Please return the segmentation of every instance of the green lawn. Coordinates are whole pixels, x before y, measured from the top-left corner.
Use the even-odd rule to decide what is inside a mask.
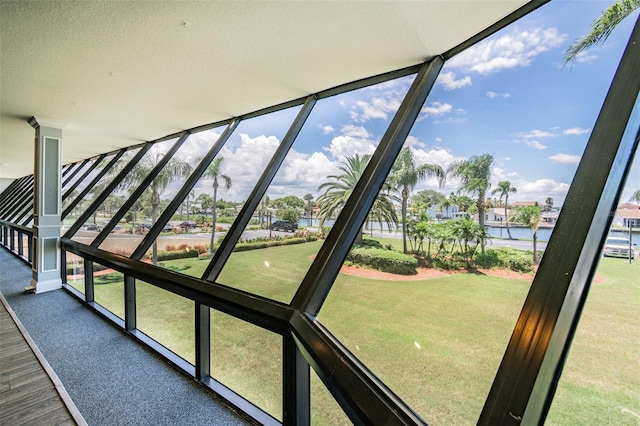
[[[392,389],[431,424],[475,424],[529,287],[530,281],[469,274],[450,275],[422,281],[384,281],[353,277],[340,274],[320,314],[319,320]],[[598,273],[605,281],[593,287],[547,424],[567,425],[582,424],[639,424],[633,413],[640,413],[640,344],[640,321],[637,315],[640,306],[639,263],[629,265],[622,259],[602,259]],[[275,416],[281,419],[281,337],[223,314],[214,313],[212,317],[212,375]],[[319,246],[319,242],[235,253],[221,274],[220,282],[284,302],[289,302]],[[193,363],[193,310],[192,303],[144,284],[138,286],[138,326],[145,332]],[[344,424],[348,422],[315,375],[312,381],[313,424]],[[96,300],[117,311],[122,302],[121,275],[96,277]],[[203,272],[207,262],[201,258],[164,262],[165,266],[196,277]]]

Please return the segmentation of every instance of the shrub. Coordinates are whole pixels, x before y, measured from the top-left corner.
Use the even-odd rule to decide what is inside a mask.
[[[199,252],[199,254],[209,253],[208,252],[209,246],[205,244],[201,245],[195,245],[193,248]]]
[[[288,238],[286,239],[279,239],[269,240],[265,241],[261,239],[249,242],[240,242],[235,246],[234,251],[237,252],[253,250],[285,245],[298,244],[308,242],[303,238]]]
[[[178,249],[173,245],[168,245],[165,247],[165,251],[174,251]],[[185,246],[183,249],[186,248]]]
[[[490,269],[490,268],[499,267],[506,268],[518,272],[528,273],[533,272],[533,265],[531,251],[523,251],[505,247],[500,247],[502,248],[487,249],[484,256],[478,255],[476,260],[479,266]]]
[[[186,250],[162,251],[157,252],[157,260],[162,261],[178,259],[195,257],[199,257],[199,251],[195,249],[184,249]]]
[[[178,250],[185,250],[191,248],[186,244],[182,244],[177,247]],[[168,247],[167,250],[168,251],[169,251]]]
[[[405,254],[394,251],[372,247],[361,246],[353,247],[346,259],[354,264],[374,268],[381,271],[386,272],[403,275],[412,275],[416,274],[417,259]]]

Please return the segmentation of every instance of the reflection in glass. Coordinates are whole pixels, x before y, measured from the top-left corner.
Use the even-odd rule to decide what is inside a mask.
[[[349,180],[350,187],[345,188],[342,181],[337,189],[342,190],[330,209],[323,208],[322,200],[328,184],[356,159],[361,166],[356,173],[361,174],[412,81],[414,75],[324,99],[318,101],[254,213],[253,218],[218,277],[217,282],[282,302],[289,303],[317,253],[325,236],[350,195],[357,178]]]
[[[66,273],[67,283],[83,294],[85,293],[84,266],[84,258],[81,257],[67,251],[66,256]]]
[[[640,421],[640,377],[638,370],[640,347],[640,321],[637,314],[640,309],[640,287],[638,283],[640,264],[637,260],[629,264],[627,259],[613,258],[603,258],[600,262],[573,341],[546,423],[555,425],[574,424],[598,424],[637,425]]]
[[[282,338],[278,335],[214,310],[211,310],[211,376],[253,403],[277,419],[282,421]]]

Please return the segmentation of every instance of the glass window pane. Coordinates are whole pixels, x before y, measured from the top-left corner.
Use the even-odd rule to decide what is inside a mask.
[[[84,258],[81,257],[69,252],[66,252],[66,273],[67,283],[83,294],[85,293],[84,265]]]
[[[311,424],[320,426],[323,425],[351,425],[352,423],[337,402],[326,388],[321,380],[312,369],[311,374]]]
[[[122,169],[137,153],[139,149],[135,149],[125,153],[114,165],[84,197],[74,210],[77,210],[79,217],[92,204],[93,200],[97,198],[113,180]],[[81,229],[73,235],[72,239],[85,244],[90,244],[95,238],[103,225],[104,219],[99,217],[99,215],[104,215],[105,206],[101,205],[92,212],[92,216],[86,220]],[[87,185],[92,181],[88,180]]]
[[[296,107],[243,121],[238,126],[215,158],[211,161],[206,170],[171,219],[172,231],[157,238],[158,249],[173,252],[185,249],[189,250],[189,257],[196,250],[199,256],[180,259],[159,261],[159,265],[200,279],[211,259],[210,250],[213,240],[215,246],[224,236],[263,172],[266,165],[277,148],[279,143],[300,108]],[[190,154],[195,159],[202,159],[224,129],[220,128],[194,134],[190,138],[195,145]]]
[[[582,5],[552,2],[511,26],[447,62],[422,111],[387,182],[396,207],[399,228],[397,232],[381,232],[374,213],[364,246],[354,246],[317,319],[429,424],[459,424],[477,421],[533,278],[534,262],[545,248],[606,92],[620,57],[624,42],[601,53],[607,58],[564,70],[559,64],[568,42],[562,34],[580,35],[591,19],[580,22],[575,17],[584,16]],[[447,181],[441,188],[431,172],[436,164],[447,173]],[[405,250],[402,224],[406,225],[406,259],[397,261]],[[405,152],[411,153],[414,163],[401,161]],[[485,245],[477,244],[487,232],[490,238]],[[415,272],[403,271],[411,262],[415,262]],[[590,10],[598,16],[600,8],[592,5]]]
[[[107,267],[94,262],[93,267],[94,293],[94,300],[99,304],[120,318],[124,319],[124,275],[121,273]]]
[[[415,76],[404,78],[346,93],[318,101],[272,182],[260,204],[253,215],[254,219],[245,232],[216,281],[229,286],[258,294],[285,303],[289,303],[320,247],[324,232],[321,228],[329,229],[351,193],[355,181],[346,182],[346,189],[336,185],[335,189],[342,192],[331,201],[324,204],[327,214],[319,216],[322,210],[320,195],[323,189],[318,186],[326,176],[337,174],[341,167],[348,167],[349,158],[363,170]]]
[[[142,281],[136,279],[136,320],[137,328],[193,365],[195,365],[195,335],[194,302]]]
[[[211,376],[253,403],[278,420],[282,420],[282,337],[253,325],[211,309]]]
[[[640,377],[638,373],[640,348],[640,320],[637,314],[640,309],[640,287],[637,282],[640,271],[640,224],[631,220],[631,230],[624,218],[638,214],[640,207],[636,195],[640,188],[640,158],[637,154],[621,198],[621,202],[613,221],[610,237],[626,239],[620,248],[620,240],[614,241],[610,252],[605,244],[603,254],[610,253],[601,259],[588,295],[571,347],[568,359],[564,367],[546,423],[550,425],[594,424],[637,425],[640,421]],[[630,253],[624,250],[630,243],[633,250],[631,262],[628,257]]]

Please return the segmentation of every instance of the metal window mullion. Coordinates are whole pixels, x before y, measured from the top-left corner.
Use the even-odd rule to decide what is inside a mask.
[[[310,367],[304,356],[296,344],[294,337],[289,332],[283,336],[283,406],[282,421],[283,425],[288,425],[295,426],[300,425],[302,426],[311,424],[311,403],[310,380]]]
[[[81,171],[90,160],[91,159],[84,159],[81,164],[77,167],[75,169],[68,178],[64,180],[61,186],[61,189],[68,185],[71,180]]]
[[[478,423],[486,425],[501,424],[515,424],[520,417],[527,425],[544,423],[570,347],[613,217],[627,175],[640,139],[640,19],[638,19],[613,80],[574,178],[559,217],[495,378]]]
[[[31,184],[31,191],[33,191],[33,176],[31,176],[27,179],[26,179],[17,186],[11,195],[7,199],[4,203],[7,203],[1,208],[0,216],[5,217],[10,214],[15,209],[15,204],[21,202],[20,200],[24,200],[24,198],[30,195],[28,190]]]
[[[102,264],[124,274],[129,275],[172,293],[198,302],[242,320],[282,335],[287,329],[287,321],[290,316],[290,309],[284,304],[232,288],[208,282],[143,262],[125,257],[66,238],[61,237],[61,248],[82,257]]]
[[[27,179],[27,176],[23,176],[25,177],[15,179],[12,183],[0,193],[0,205],[4,205],[6,199],[16,191],[20,184],[23,180]]]
[[[189,136],[189,133],[184,132],[180,137],[165,154],[161,158],[149,173],[113,216],[96,237],[91,244],[94,247],[98,247],[107,237],[111,231],[119,222],[131,208],[134,204],[158,175],[181,146],[182,146]],[[107,196],[113,192],[110,190]]]
[[[0,218],[10,209],[13,202],[18,195],[23,184],[27,181],[29,177],[25,177],[17,180],[5,190],[2,194],[0,209]]]
[[[7,221],[14,223],[19,223],[20,220],[24,218],[25,215],[28,211],[33,209],[33,194],[25,194],[21,199],[16,202],[15,208],[7,217]]]
[[[337,340],[312,318],[306,314],[296,312],[292,316],[290,324],[292,328],[292,335],[301,353],[349,418],[355,424],[368,424],[372,425],[381,424],[389,425],[398,424],[426,424],[422,418],[417,414],[380,380],[372,373]]]
[[[202,381],[210,376],[210,355],[211,347],[210,324],[210,308],[196,301],[194,302],[195,326],[195,377],[198,381]]]
[[[373,203],[396,159],[443,65],[442,58],[436,57],[431,62],[423,64],[398,110],[381,140],[379,145],[332,228],[325,242],[320,249],[291,303],[294,310],[306,311],[316,316],[330,289],[357,234],[360,230]]]
[[[214,282],[224,266],[224,264],[229,257],[236,243],[243,233],[253,214],[290,149],[312,110],[316,102],[316,96],[309,96],[306,100],[279,146],[235,220],[225,236],[220,246],[216,251],[201,278]]]
[[[162,213],[150,230],[149,230],[131,256],[132,259],[139,259],[143,256],[160,234],[163,228],[172,216],[187,195],[206,171],[210,163],[219,152],[233,133],[240,121],[238,120],[233,120],[203,158],[200,163],[185,182],[181,188],[167,207]]]
[[[64,179],[67,174],[73,169],[76,164],[77,166],[77,161],[76,163],[72,163],[64,165],[61,166],[61,178]]]
[[[31,189],[30,193],[25,193],[21,199],[16,202],[17,206],[8,218],[11,222],[18,223],[28,215],[28,214],[33,212],[34,204],[34,191],[35,190]]]
[[[90,173],[95,169],[106,156],[106,154],[102,154],[98,159],[94,161],[88,169],[66,190],[62,196],[63,201],[79,186],[81,182],[85,180]]]
[[[124,319],[125,329],[128,331],[132,331],[137,328],[136,299],[136,282],[135,278],[129,275],[125,274],[124,277]]]
[[[98,183],[102,178],[116,163],[127,151],[126,149],[122,149],[116,153],[109,163],[105,165],[102,169],[85,188],[64,210],[60,219],[64,220],[69,213],[75,208],[77,204],[81,202],[84,198]]]
[[[94,211],[98,208],[120,183],[124,178],[135,166],[151,147],[151,144],[146,144],[127,164],[118,174],[92,202],[89,206],[67,231],[64,236],[68,238],[72,237],[80,228],[92,215]],[[103,172],[107,172],[106,168]],[[91,190],[91,186],[87,188]]]
[[[90,303],[94,302],[95,298],[94,275],[93,261],[87,259],[83,257],[84,261],[84,272],[85,302]]]

